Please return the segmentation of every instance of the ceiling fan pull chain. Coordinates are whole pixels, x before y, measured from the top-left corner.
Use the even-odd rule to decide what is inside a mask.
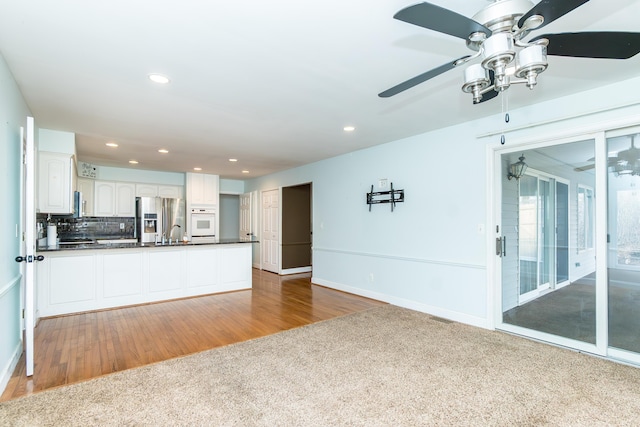
[[[508,110],[508,94],[504,91],[503,90],[500,94],[501,100],[502,112],[504,115],[504,121],[508,124],[510,120],[510,116]],[[501,141],[501,145],[504,145],[506,141],[505,135],[503,134],[502,133],[500,143]]]

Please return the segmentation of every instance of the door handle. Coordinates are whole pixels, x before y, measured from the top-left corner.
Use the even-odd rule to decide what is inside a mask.
[[[39,255],[37,256],[17,256],[15,259],[16,262],[28,262],[41,261],[45,260],[43,255]]]
[[[506,255],[506,237],[497,237],[496,240],[496,256],[505,257]]]

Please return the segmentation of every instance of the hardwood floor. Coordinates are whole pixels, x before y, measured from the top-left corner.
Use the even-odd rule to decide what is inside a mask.
[[[253,269],[253,288],[248,290],[96,312],[45,319],[40,321],[35,331],[35,365],[33,378],[25,377],[24,354],[0,399],[1,401],[131,368],[259,337],[383,305],[384,303],[310,284],[309,275],[283,276]]]

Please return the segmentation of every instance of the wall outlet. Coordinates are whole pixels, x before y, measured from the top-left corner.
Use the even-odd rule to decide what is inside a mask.
[[[388,184],[388,180],[386,179],[379,179],[378,187],[382,189],[382,188],[386,188]]]
[[[119,228],[120,226],[120,230],[124,230],[125,228],[125,223],[120,223]]]
[[[375,274],[371,273],[369,275],[369,281],[372,282],[374,281],[374,275]]]

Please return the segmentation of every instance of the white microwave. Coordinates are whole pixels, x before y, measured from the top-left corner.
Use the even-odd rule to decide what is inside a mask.
[[[191,233],[192,237],[214,237],[216,234],[216,214],[214,209],[191,209],[190,217]]]

